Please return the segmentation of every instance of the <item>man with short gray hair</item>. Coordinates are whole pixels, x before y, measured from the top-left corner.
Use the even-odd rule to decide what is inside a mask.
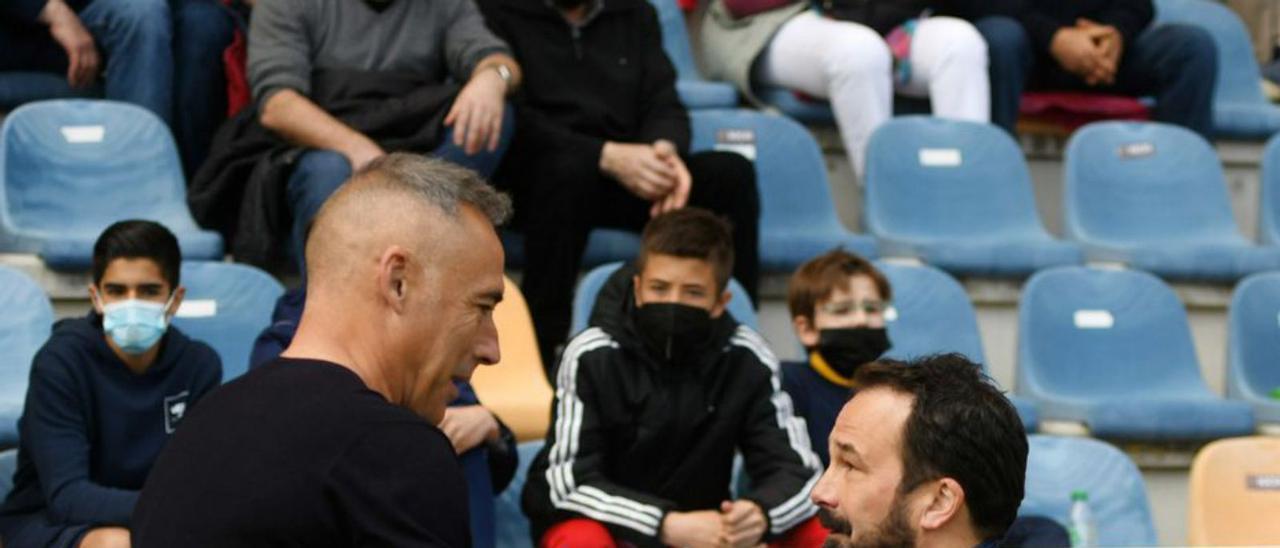
[[[447,403],[456,396],[452,380],[468,380],[476,364],[495,364],[500,358],[492,311],[503,295],[503,249],[494,227],[510,215],[509,201],[468,170],[444,162],[405,154],[390,154],[359,170],[319,211],[307,245],[307,305],[293,342],[278,360],[254,370],[209,396],[186,420],[152,470],[134,515],[135,546],[459,546],[470,546],[464,478],[449,441],[437,427]]]

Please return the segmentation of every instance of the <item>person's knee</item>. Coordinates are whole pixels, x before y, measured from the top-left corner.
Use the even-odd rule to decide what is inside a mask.
[[[876,32],[862,25],[847,24],[841,33],[832,35],[834,39],[822,51],[814,54],[821,55],[822,66],[831,80],[850,79],[854,80],[889,79],[892,65],[892,57],[887,44]]]
[[[580,518],[568,520],[557,524],[550,528],[543,536],[540,546],[545,547],[571,546],[577,548],[606,548],[616,546],[612,536],[602,524],[593,520]]]
[[[1216,74],[1218,59],[1216,43],[1209,32],[1199,26],[1180,24],[1167,24],[1152,30],[1161,34],[1161,47],[1166,47],[1173,60],[1167,68],[1174,71],[1195,74],[1197,78],[1210,79]]]
[[[172,18],[168,0],[94,0],[95,8],[103,10],[108,23],[108,32],[114,35],[118,33],[124,38],[143,39],[170,40],[172,35]]]
[[[351,165],[345,156],[333,151],[325,150],[312,150],[303,154],[299,159],[290,178],[288,188],[292,203],[296,209],[316,209],[352,175]]]
[[[212,0],[187,0],[180,3],[173,14],[174,31],[183,50],[199,57],[189,62],[196,62],[208,56],[218,56],[234,38],[235,24],[230,14],[223,7]]]
[[[970,23],[961,19],[949,17],[934,17],[925,21],[929,26],[929,39],[936,41],[929,46],[939,47],[948,63],[955,63],[970,66],[985,67],[988,61],[988,48],[987,43],[977,29]],[[920,39],[923,30],[917,32],[916,40]],[[924,47],[921,43],[912,47]]]
[[[78,548],[130,548],[131,544],[131,538],[129,530],[118,527],[104,527],[90,530],[81,540],[78,545]]]
[[[1015,60],[1024,58],[1029,59],[1032,53],[1030,41],[1023,26],[1013,18],[1001,16],[990,16],[975,21],[974,26],[987,45],[987,53],[992,62],[1004,59]]]

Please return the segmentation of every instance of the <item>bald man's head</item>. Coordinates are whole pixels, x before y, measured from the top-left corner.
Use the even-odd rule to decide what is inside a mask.
[[[299,337],[333,341],[333,355],[364,363],[349,364],[376,390],[436,423],[442,416],[445,405],[453,398],[451,380],[467,380],[475,365],[498,361],[497,336],[490,314],[503,293],[503,251],[494,227],[510,217],[510,201],[471,171],[449,163],[410,154],[392,154],[371,162],[330,197],[316,217],[306,245],[308,295]]]

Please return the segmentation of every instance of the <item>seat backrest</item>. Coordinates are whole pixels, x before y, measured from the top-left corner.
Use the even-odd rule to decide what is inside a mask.
[[[590,271],[580,280],[574,296],[571,332],[577,334],[586,328],[600,290],[608,279],[624,263],[616,262],[600,266]],[[749,296],[741,284],[734,279],[730,279],[728,290],[733,295],[726,309],[738,322],[759,331],[759,321]]]
[[[1018,237],[1032,233],[1047,234],[1037,214],[1029,172],[1020,148],[1003,130],[988,124],[920,116],[896,117],[875,130],[868,145],[866,183],[866,219],[868,230],[880,236],[918,238],[951,238]]]
[[[51,100],[27,104],[11,112],[0,127],[0,234],[17,231],[55,234],[62,238],[75,236],[96,237],[104,227],[120,219],[139,218],[157,221],[176,231],[197,229],[185,202],[185,182],[173,138],[164,122],[144,108],[121,102],[97,100]]]
[[[1280,331],[1280,273],[1272,272],[1253,275],[1240,282],[1234,291],[1228,316],[1228,391],[1232,397],[1254,399],[1268,399],[1270,391],[1280,388]]]
[[[1215,441],[1202,448],[1193,461],[1189,479],[1188,542],[1194,545],[1273,545],[1280,542],[1280,530],[1275,522],[1280,513],[1280,437],[1247,437]]]
[[[482,403],[499,417],[515,434],[520,441],[540,439],[546,434],[549,423],[553,393],[546,376],[527,303],[517,284],[505,278],[504,298],[494,310],[494,320],[498,330],[501,359],[496,365],[476,367],[471,383]]]
[[[754,160],[761,207],[760,234],[810,234],[845,230],[837,216],[828,182],[825,163],[819,146],[805,127],[787,117],[745,110],[707,109],[689,112],[693,132],[692,149],[698,151],[718,149],[739,151]]]
[[[1159,243],[1244,242],[1229,205],[1225,178],[1216,153],[1204,139],[1190,130],[1167,124],[1144,122],[1101,122],[1085,126],[1071,137],[1065,155],[1064,200],[1066,232],[1072,237],[1088,243],[1118,245]]]
[[[184,301],[173,321],[174,325],[192,338],[205,342],[217,351],[222,361],[223,383],[228,382],[247,371],[253,345],[259,334],[270,324],[275,303],[285,291],[279,282],[261,270],[245,264],[199,261],[183,261],[180,283],[187,289]]]
[[[0,419],[7,421],[18,419],[24,404],[33,357],[49,338],[54,317],[53,311],[48,298],[36,282],[20,272],[0,265],[0,309],[6,312],[0,315]],[[17,440],[7,439],[16,436],[16,424],[0,424],[0,446],[11,444]]]
[[[543,447],[544,443],[541,439],[519,443],[518,448],[518,465],[512,480],[504,491],[495,498],[495,534],[497,546],[504,548],[532,548],[531,534],[528,520],[521,509],[521,496],[530,466],[537,454]]]
[[[684,80],[696,80],[701,79],[695,63],[683,12],[675,0],[649,0],[651,4],[656,10],[662,34],[662,42],[664,51],[675,67],[678,78]]]
[[[958,352],[985,367],[985,357],[975,312],[964,288],[952,277],[938,269],[928,266],[908,266],[878,261],[874,264],[887,277],[893,292],[892,308],[886,312],[886,326],[892,345],[886,356],[897,359],[906,359],[944,352]]]
[[[1037,272],[1024,287],[1020,303],[1018,377],[1019,392],[1039,396],[1047,394],[1090,401],[1119,398],[1212,397],[1201,376],[1184,308],[1172,290],[1160,280],[1145,272],[1129,270],[1105,270],[1082,267],[1063,267]]]
[[[1213,37],[1218,53],[1218,71],[1213,100],[1218,103],[1231,102],[1258,104],[1266,104],[1259,82],[1262,78],[1256,60],[1249,32],[1237,14],[1221,3],[1204,0],[1157,0],[1155,4],[1156,10],[1156,23],[1181,23],[1203,28]]]
[[[1264,243],[1272,245],[1280,245],[1280,133],[1268,140],[1265,147],[1262,160],[1259,223],[1259,238]]]
[[[16,471],[17,463],[17,449],[9,449],[11,450],[0,451],[0,500],[4,500],[12,489],[13,485],[13,476]]]
[[[1065,525],[1070,523],[1071,492],[1077,490],[1087,491],[1089,498],[1089,505],[1097,526],[1096,541],[1098,546],[1152,546],[1158,542],[1142,476],[1136,466],[1123,452],[1103,442],[1088,438],[1030,435],[1025,492],[1019,515],[1038,515],[1051,518]]]

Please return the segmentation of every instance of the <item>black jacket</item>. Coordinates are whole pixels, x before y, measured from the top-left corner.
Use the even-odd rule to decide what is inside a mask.
[[[803,421],[793,416],[791,400],[781,388],[777,361],[760,335],[725,314],[716,322],[713,336],[696,362],[673,366],[655,361],[638,338],[632,320],[632,269],[622,268],[609,279],[598,300],[590,327],[571,340],[564,353],[558,373],[552,423],[544,447],[531,465],[522,499],[536,545],[548,528],[563,520],[585,517],[604,523],[616,537],[641,545],[657,545],[665,512],[716,509],[722,500],[730,500],[730,483],[735,451],[741,451],[752,488],[740,497],[757,503],[765,513],[771,537],[787,532],[817,512],[807,496],[820,475],[820,463],[810,448]]]
[[[1130,44],[1151,24],[1155,14],[1152,0],[982,0],[985,7],[977,15],[1008,15],[1017,18],[1025,28],[1038,54],[1047,57],[1053,36],[1061,28],[1075,25],[1077,18],[1086,18],[1102,24],[1116,27],[1122,33],[1125,44]]]
[[[510,45],[522,69],[524,81],[516,98],[516,133],[505,163],[518,164],[525,155],[539,156],[549,147],[558,150],[567,149],[590,158],[598,158],[605,141],[653,143],[657,139],[669,139],[682,153],[689,151],[690,131],[688,116],[675,90],[676,71],[663,50],[656,12],[646,0],[604,0],[604,9],[582,27],[575,29],[559,13],[541,0],[477,0],[491,30]]]

